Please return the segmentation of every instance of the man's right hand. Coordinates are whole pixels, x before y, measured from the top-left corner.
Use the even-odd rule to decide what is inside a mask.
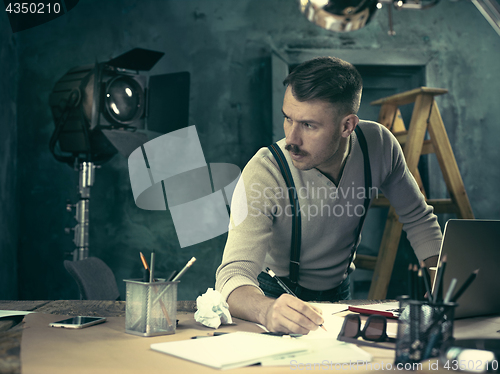
[[[272,332],[278,332],[302,334],[304,335],[315,330],[324,322],[320,313],[307,303],[293,296],[287,294],[283,294],[268,307],[266,315],[266,321],[265,325],[268,330]]]
[[[293,296],[286,294],[281,295],[278,299],[273,299],[262,295],[256,287],[250,286],[243,286],[234,290],[230,295],[228,299],[231,315],[235,317],[244,319],[262,324],[271,332],[293,333],[305,335],[312,331],[317,329],[319,325],[324,322],[320,311],[309,304]]]

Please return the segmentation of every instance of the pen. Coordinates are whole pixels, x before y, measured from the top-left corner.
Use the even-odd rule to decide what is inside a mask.
[[[462,295],[474,280],[476,277],[479,271],[479,269],[474,270],[471,274],[457,292],[451,299],[451,302],[456,302],[458,298]]]
[[[155,253],[154,250],[151,254],[151,258],[150,265],[151,263],[150,270],[150,282],[154,282],[154,275],[155,257]]]
[[[269,267],[266,267],[266,271],[270,276],[276,280],[278,284],[282,287],[285,292],[292,296],[297,297],[286,285],[287,284],[283,283]],[[320,327],[324,330],[327,331],[323,324],[320,324],[319,327]]]
[[[267,335],[269,335],[274,336],[288,338],[296,338],[304,336],[301,334],[297,334],[289,333],[291,334],[286,333],[272,332],[264,332],[260,334]]]
[[[280,337],[290,337],[292,338],[304,336],[301,334],[288,334],[284,333],[268,332],[263,332],[262,335],[268,335]],[[230,334],[227,332],[216,332],[212,333],[207,333],[207,335],[200,335],[191,337],[191,339],[197,339],[210,337],[219,336],[227,334]]]
[[[173,281],[172,280],[178,272],[175,269],[166,279],[167,282]]]
[[[207,338],[209,337],[220,336],[227,334],[229,333],[227,332],[215,332],[213,333],[207,333],[207,335],[194,336],[190,338],[192,339]]]
[[[172,282],[175,282],[179,280],[182,276],[192,265],[196,260],[196,258],[194,257],[192,257],[180,272],[173,278]]]

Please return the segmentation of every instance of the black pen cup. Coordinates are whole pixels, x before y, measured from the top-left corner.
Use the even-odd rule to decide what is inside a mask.
[[[406,296],[402,296],[398,298],[401,312],[399,318],[396,348],[396,353],[395,364],[416,363],[429,358],[438,357],[442,345],[450,343],[453,339],[454,312],[457,305],[456,303],[432,303],[425,301],[413,300]]]
[[[176,329],[177,295],[177,286],[179,282],[167,282],[163,279],[158,279],[154,282],[144,282],[138,279],[131,279],[129,280],[124,280],[126,284],[126,303],[125,332],[128,333],[141,336],[153,336],[174,334]]]

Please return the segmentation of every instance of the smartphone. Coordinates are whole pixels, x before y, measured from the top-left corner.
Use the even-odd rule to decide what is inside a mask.
[[[49,324],[49,326],[54,327],[68,328],[75,329],[79,329],[91,326],[97,324],[102,323],[106,321],[106,317],[96,317],[82,316],[78,316],[55,322]]]

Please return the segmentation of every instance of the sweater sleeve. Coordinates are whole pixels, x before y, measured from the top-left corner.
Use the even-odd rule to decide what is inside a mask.
[[[262,154],[266,153],[261,150],[250,161],[244,169],[235,189],[231,204],[231,221],[222,261],[216,273],[216,288],[226,300],[232,291],[239,287],[247,285],[258,287],[257,277],[262,270],[265,258],[269,248],[269,244],[274,216],[272,210],[278,202],[273,200],[272,190],[278,185],[276,169],[269,159]]]
[[[427,204],[413,176],[407,167],[402,150],[399,144],[392,134],[384,128],[384,143],[388,143],[392,146],[384,148],[392,150],[390,154],[385,155],[391,159],[387,161],[391,164],[392,169],[383,182],[381,186],[381,190],[388,199],[398,215],[412,247],[419,261],[424,260],[439,253],[442,236],[441,231],[432,207]]]

